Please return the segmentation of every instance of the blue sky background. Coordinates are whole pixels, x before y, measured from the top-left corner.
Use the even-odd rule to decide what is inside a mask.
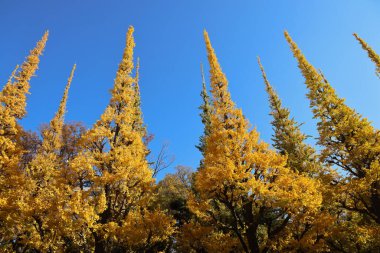
[[[305,123],[301,128],[308,134],[316,136],[315,125],[305,95],[306,91],[301,74],[283,36],[283,32],[286,28],[311,62],[323,71],[340,96],[346,98],[347,103],[372,121],[376,127],[380,127],[380,81],[374,73],[375,69],[352,35],[355,31],[380,53],[380,1],[372,0],[318,0],[313,1],[291,0],[258,1],[196,0],[186,1],[174,0],[106,1],[94,0],[60,1],[54,0],[32,1],[0,0],[0,81],[4,84],[16,64],[20,64],[47,28],[51,32],[36,78],[32,79],[31,95],[28,100],[28,114],[21,124],[27,129],[36,130],[41,123],[48,122],[53,116],[58,106],[68,76],[73,64],[77,62],[77,69],[69,96],[66,121],[81,121],[90,127],[102,113],[110,98],[109,93],[125,43],[125,35],[129,25],[135,26],[136,54],[141,59],[141,92],[143,113],[149,132],[156,136],[150,146],[154,155],[165,141],[170,144],[169,152],[177,157],[169,172],[177,165],[197,167],[201,156],[195,147],[202,132],[198,108],[201,102],[199,94],[201,89],[200,62],[207,63],[202,31],[207,29],[216,52],[229,81],[232,97],[250,121],[261,133],[262,139],[269,141],[272,133],[267,98],[256,59],[259,54],[272,84],[297,120]]]

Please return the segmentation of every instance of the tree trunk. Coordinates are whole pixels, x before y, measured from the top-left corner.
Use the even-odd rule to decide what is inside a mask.
[[[260,251],[260,249],[257,236],[257,226],[249,226],[246,233],[246,237],[248,242],[249,249],[251,253],[259,253]]]
[[[94,252],[97,253],[107,253],[106,245],[106,241],[104,241],[102,237],[97,235],[97,234],[94,235],[95,243],[95,248]]]
[[[260,249],[258,240],[257,235],[257,231],[259,223],[259,217],[255,217],[253,213],[253,211],[252,202],[248,202],[244,207],[244,211],[245,221],[247,225],[247,229],[245,235],[245,236],[247,240],[250,253],[259,253]],[[262,212],[262,209],[260,209],[259,213],[256,215],[260,216]]]

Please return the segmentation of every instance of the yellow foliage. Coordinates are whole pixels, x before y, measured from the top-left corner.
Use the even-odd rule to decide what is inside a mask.
[[[338,97],[335,91],[322,73],[317,71],[307,60],[289,34],[285,31],[285,36],[298,63],[299,68],[304,76],[306,85],[309,91],[307,95],[315,118],[319,119],[318,126],[318,130],[319,134],[318,143],[323,146],[320,158],[324,162],[341,168],[346,172],[345,176],[339,180],[338,184],[334,188],[333,198],[336,202],[339,209],[343,209],[350,216],[356,216],[361,217],[361,223],[364,229],[374,223],[380,223],[380,189],[379,172],[380,138],[380,132],[372,126],[369,121],[344,103],[344,99]],[[338,221],[337,227],[346,226],[344,222],[351,223],[351,221],[341,216]]]
[[[241,246],[240,248],[239,242],[233,235],[229,234],[225,234],[220,232],[216,232],[211,226],[202,226],[198,224],[194,223],[188,223],[183,226],[179,232],[178,240],[179,248],[180,252],[192,252],[190,253],[206,251],[207,252],[237,252],[241,251]]]
[[[195,177],[195,187],[197,195],[192,197],[189,202],[189,208],[204,222],[214,224],[216,233],[218,227],[234,235],[239,241],[244,251],[255,252],[271,246],[271,241],[278,240],[277,236],[282,232],[293,216],[314,211],[319,208],[322,202],[318,181],[299,174],[286,167],[286,156],[282,156],[269,149],[267,144],[259,140],[259,135],[256,129],[249,130],[249,124],[241,110],[236,108],[230,97],[227,80],[221,69],[209,39],[206,31],[205,38],[210,68],[210,79],[212,99],[212,110],[208,134],[205,138],[204,157],[202,168],[198,171]],[[259,226],[262,219],[272,212],[281,213],[266,226],[268,227]],[[281,223],[281,225],[273,229],[270,224]]]
[[[17,120],[21,119],[25,116],[26,99],[30,86],[30,80],[37,70],[39,62],[39,58],[43,51],[49,34],[46,32],[36,46],[30,53],[25,62],[22,64],[21,69],[17,66],[3,89],[0,93],[0,233],[5,241],[11,240],[20,233],[19,212],[25,205],[24,201],[25,187],[28,183],[22,170],[19,166],[21,157],[24,151],[18,144],[22,129],[17,123]]]
[[[100,119],[86,135],[84,141],[91,151],[94,161],[92,165],[96,167],[99,174],[94,180],[92,191],[104,193],[105,209],[98,209],[98,214],[100,218],[97,222],[97,234],[95,238],[95,250],[108,249],[112,244],[116,244],[125,249],[131,249],[145,246],[147,248],[153,247],[161,241],[166,241],[172,230],[172,221],[164,213],[144,211],[137,211],[148,207],[153,200],[154,179],[146,157],[149,152],[142,139],[146,133],[143,123],[140,105],[140,98],[138,82],[139,76],[138,69],[135,77],[131,77],[134,66],[133,59],[133,52],[135,45],[133,34],[134,28],[130,27],[127,34],[126,45],[123,56],[119,66],[111,93],[112,95],[110,102]],[[128,232],[128,237],[124,238],[118,234]],[[107,240],[102,239],[103,234],[108,235]],[[166,231],[160,230],[160,226],[165,227]],[[134,227],[141,224],[141,230]],[[150,235],[156,225],[156,230]],[[157,223],[160,218],[162,223]]]
[[[50,123],[41,132],[42,140],[34,133],[24,131],[18,123],[26,114],[26,98],[30,88],[30,79],[35,73],[48,36],[47,31],[20,67],[16,67],[0,94],[0,252],[251,252],[377,252],[380,248],[380,139],[379,132],[370,122],[344,103],[323,75],[310,64],[286,31],[285,36],[304,76],[311,107],[318,122],[318,142],[323,148],[320,154],[312,146],[305,143],[307,136],[301,132],[299,125],[290,115],[268,80],[260,61],[259,63],[269,97],[274,130],[273,140],[276,151],[260,139],[258,132],[231,99],[227,79],[221,68],[206,30],[204,34],[210,71],[211,96],[209,96],[202,66],[201,117],[205,129],[197,147],[203,155],[197,172],[179,165],[175,174],[168,174],[157,185],[147,157],[150,152],[145,142],[148,136],[141,110],[139,60],[134,64],[134,28],[130,27],[127,32],[125,49],[115,77],[110,100],[99,120],[87,131],[79,124],[64,124],[68,94],[76,66],[72,69],[57,111]],[[360,38],[354,34],[373,62],[380,63],[379,56]],[[345,170],[342,174],[336,167]]]
[[[380,75],[380,57],[366,42],[355,33],[354,32],[354,36],[361,45],[364,50],[367,51],[368,56],[371,60],[376,66],[376,73],[380,78],[379,73]]]

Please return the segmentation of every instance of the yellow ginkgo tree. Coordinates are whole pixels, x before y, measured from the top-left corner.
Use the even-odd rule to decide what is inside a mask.
[[[295,172],[309,177],[320,182],[319,191],[322,192],[323,201],[320,208],[311,213],[306,212],[304,217],[301,213],[291,224],[294,236],[292,240],[292,247],[298,251],[309,252],[321,252],[328,248],[326,241],[332,230],[331,225],[335,219],[337,210],[334,205],[333,192],[332,181],[337,178],[337,173],[333,170],[327,167],[321,162],[315,149],[310,145],[306,143],[307,135],[301,132],[300,125],[294,118],[291,118],[289,109],[284,107],[281,100],[269,81],[259,58],[258,62],[269,98],[269,102],[271,110],[270,114],[273,119],[271,123],[273,127],[274,133],[272,138],[274,147],[282,154],[287,156],[287,166]]]
[[[22,155],[25,152],[20,144],[20,139],[22,135],[23,131],[22,127],[18,124],[18,120],[22,119],[26,113],[26,100],[30,87],[30,80],[38,68],[39,61],[46,44],[48,36],[48,32],[46,32],[36,46],[30,53],[21,67],[17,66],[6,84],[0,93],[0,233],[5,245],[11,245],[17,242],[20,231],[19,230],[18,218],[20,213],[20,209],[24,204],[24,198],[26,179],[24,171],[26,169],[20,165]]]
[[[209,128],[209,133],[205,138],[203,167],[195,174],[195,192],[189,201],[190,210],[197,216],[198,225],[194,224],[194,229],[198,229],[212,227],[214,237],[231,240],[230,248],[224,247],[223,252],[234,250],[246,252],[265,252],[269,250],[285,250],[292,232],[288,227],[294,218],[307,210],[315,210],[321,205],[322,197],[318,190],[319,183],[309,177],[296,173],[291,169],[286,167],[286,156],[282,156],[269,148],[267,144],[259,140],[259,135],[256,129],[249,130],[249,124],[241,110],[236,107],[230,96],[227,79],[222,71],[210,42],[207,32],[204,32],[210,70],[210,78],[212,101],[212,110]]]
[[[339,225],[344,231],[342,239],[348,239],[355,235],[360,237],[352,239],[352,248],[347,247],[349,252],[359,245],[366,250],[378,249],[379,234],[380,214],[380,132],[372,126],[370,122],[353,109],[346,105],[344,99],[340,98],[325,77],[310,64],[287,32],[285,32],[285,36],[295,57],[298,62],[298,66],[304,76],[306,85],[309,91],[307,95],[315,118],[318,119],[317,127],[319,132],[318,143],[322,148],[320,159],[330,165],[335,166],[344,171],[343,177],[335,187],[336,201],[345,212],[341,212]],[[357,230],[355,234],[349,233],[352,229]],[[341,250],[346,250],[347,243]]]
[[[100,118],[85,136],[86,144],[91,151],[94,162],[95,177],[91,189],[100,200],[105,202],[104,209],[99,210],[99,219],[93,230],[96,252],[109,252],[113,247],[124,251],[159,250],[163,241],[168,240],[173,230],[171,218],[159,210],[152,210],[150,203],[153,203],[154,195],[154,180],[152,176],[152,171],[146,158],[148,151],[143,139],[145,132],[142,119],[138,82],[138,75],[133,77],[132,72],[134,67],[133,52],[135,45],[133,34],[134,28],[130,27],[127,34],[126,45],[123,56],[118,69],[111,94],[112,96],[109,104]]]
[[[63,97],[59,106],[58,110],[48,126],[42,133],[42,143],[34,159],[28,165],[26,173],[27,177],[27,184],[26,188],[27,192],[26,205],[22,211],[23,215],[27,219],[25,222],[25,231],[21,238],[28,248],[43,251],[56,251],[63,248],[64,240],[65,236],[68,236],[70,230],[73,227],[72,210],[70,206],[70,199],[71,189],[64,184],[61,176],[61,172],[65,162],[60,155],[62,144],[62,131],[64,123],[64,115],[66,111],[66,106],[69,88],[71,84],[76,66],[74,65],[66,85]]]

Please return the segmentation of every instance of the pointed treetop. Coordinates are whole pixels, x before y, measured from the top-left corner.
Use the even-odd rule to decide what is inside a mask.
[[[270,106],[272,110],[271,114],[274,118],[274,121],[281,119],[291,120],[289,118],[290,114],[289,110],[286,108],[282,107],[282,103],[278,95],[275,91],[270,83],[267,78],[266,73],[259,57],[257,57],[259,66],[261,71],[264,82],[266,86],[266,90],[269,96],[270,104]],[[274,123],[273,121],[272,124]],[[296,122],[291,122],[294,123]]]
[[[376,67],[376,73],[379,78],[380,78],[380,57],[366,42],[355,33],[354,32],[354,36],[358,41],[361,45],[364,50],[367,51],[368,57],[375,63]]]
[[[274,110],[278,113],[282,113],[285,115],[282,115],[286,117],[289,115],[289,111],[287,109],[283,108],[282,109],[282,104],[280,99],[273,88],[268,80],[263,66],[259,57],[257,57],[259,66],[261,71],[264,82],[266,86],[266,90],[269,96],[272,110]]]
[[[212,47],[207,32],[204,32],[209,64],[210,69],[211,103],[210,108],[206,108],[208,115],[204,114],[206,122],[205,126],[204,139],[201,139],[201,149],[202,153],[206,154],[208,149],[212,149],[219,145],[218,141],[220,141],[225,137],[230,141],[233,135],[228,135],[223,137],[219,136],[219,132],[232,131],[233,128],[235,132],[248,133],[249,123],[245,118],[241,109],[237,108],[232,100],[228,87],[228,83],[225,75],[222,71],[213,48]],[[205,155],[205,163],[207,159],[207,155]],[[208,119],[210,123],[207,123]],[[204,144],[202,148],[202,143]]]
[[[125,71],[130,74],[133,68],[133,56],[135,44],[133,33],[134,33],[134,27],[132,26],[130,26],[127,32],[126,39],[126,46],[124,50],[123,57],[123,58],[119,66],[120,67],[119,71]]]
[[[314,108],[313,112],[318,118],[321,112],[316,108],[323,105],[324,101],[329,101],[334,100],[334,103],[340,104],[344,104],[344,99],[338,97],[334,89],[328,82],[324,76],[321,72],[317,70],[314,66],[310,64],[296,43],[292,39],[287,31],[284,32],[285,36],[288,43],[292,51],[294,56],[298,62],[298,66],[301,72],[305,79],[305,83],[310,92],[307,95],[310,101],[310,106]],[[348,108],[345,104],[344,106]]]
[[[39,56],[41,56],[44,49],[45,48],[49,33],[47,30],[42,37],[40,41],[38,41],[34,49],[31,50],[29,55],[26,60],[21,66],[21,70],[16,77],[17,82],[15,84],[17,87],[22,88],[26,90],[26,88],[29,88],[29,83],[28,83],[30,79],[38,68],[39,58]]]
[[[66,84],[63,96],[60,103],[59,109],[56,114],[53,120],[55,119],[63,122],[65,111],[66,113],[66,107],[68,95],[69,88],[70,88],[75,71],[76,67],[76,64],[74,64],[69,77]]]
[[[213,48],[210,41],[208,34],[206,30],[204,30],[204,37],[206,45],[206,47],[208,55],[208,60],[210,65],[211,83],[212,88],[215,89],[215,85],[220,86],[217,88],[222,88],[226,89],[228,83],[225,75],[222,71],[221,67],[219,63]]]
[[[133,34],[134,30],[133,26],[130,26],[127,33],[126,38],[126,45],[124,50],[122,59],[119,65],[114,83],[114,86],[112,91],[112,95],[111,104],[116,103],[125,103],[128,96],[126,94],[127,90],[124,88],[127,86],[131,86],[134,82],[133,77],[131,76],[134,66],[133,59],[133,55],[135,44]]]
[[[103,134],[106,128],[110,135],[110,123],[114,120],[120,129],[120,124],[127,124],[131,125],[134,119],[129,116],[135,112],[132,112],[135,102],[136,102],[134,96],[135,92],[135,88],[133,87],[138,79],[138,72],[136,77],[131,76],[134,66],[133,57],[133,53],[135,45],[133,34],[134,30],[133,26],[130,26],[127,32],[125,47],[123,51],[123,55],[118,67],[111,92],[111,99],[109,104],[106,108],[101,117],[95,124],[93,129],[89,132],[92,135]],[[114,138],[114,142],[117,143],[117,138]]]
[[[364,118],[352,108],[346,105],[343,99],[338,96],[326,78],[320,73],[309,63],[296,44],[286,31],[285,36],[289,43],[294,55],[298,62],[298,65],[305,79],[305,82],[309,91],[307,95],[315,118],[319,118],[318,127],[319,135],[319,139],[318,143],[325,147],[321,154],[321,159],[329,163],[334,164],[348,171],[355,176],[361,178],[365,176],[365,172],[377,158],[376,158],[379,148],[379,133],[366,118]]]
[[[302,72],[305,76],[308,76],[313,75],[317,82],[324,82],[324,79],[314,67],[307,60],[298,46],[293,40],[287,31],[285,31],[284,34],[287,41],[289,45],[290,46],[295,58],[298,60],[298,64]]]
[[[133,35],[134,28],[130,25],[126,38],[126,44],[121,61],[119,65],[111,94],[112,94],[110,102],[100,119],[95,124],[93,128],[89,133],[90,138],[97,138],[101,135],[104,136],[106,134],[110,139],[111,148],[118,147],[130,142],[128,133],[131,131],[137,132],[142,139],[145,135],[145,128],[143,125],[142,115],[140,105],[140,94],[138,81],[139,77],[139,72],[138,68],[135,75],[133,75],[134,63],[134,52],[135,43]]]
[[[7,109],[14,118],[20,119],[24,117],[26,113],[26,96],[29,92],[30,86],[29,82],[31,78],[35,73],[38,68],[39,60],[39,56],[41,56],[46,44],[48,37],[48,32],[46,31],[40,41],[38,41],[34,49],[31,50],[29,55],[26,60],[22,65],[20,70],[12,73],[11,79],[0,93],[0,101]],[[15,69],[18,70],[18,67]]]
[[[204,37],[208,56],[208,60],[210,67],[210,83],[214,109],[225,108],[221,110],[236,109],[235,105],[231,98],[230,93],[228,90],[228,82],[226,77],[222,70],[210,41],[207,31],[204,31]],[[224,117],[227,117],[227,114],[224,114]]]
[[[309,145],[305,143],[307,136],[300,131],[300,124],[296,122],[293,118],[290,118],[290,110],[282,106],[281,100],[271,85],[267,78],[264,68],[261,63],[259,56],[258,59],[258,63],[260,67],[269,98],[271,110],[271,115],[273,119],[271,123],[274,129],[274,133],[272,139],[274,143],[273,145],[281,154],[285,154],[288,156],[287,163],[288,167],[294,171],[297,172],[305,173],[310,176],[315,176],[318,172],[322,173],[321,165],[318,163],[315,150]]]
[[[305,79],[305,83],[309,91],[307,95],[310,101],[310,107],[313,108],[313,112],[315,117],[324,117],[324,112],[330,110],[326,107],[334,105],[335,104],[345,108],[351,114],[356,114],[355,111],[344,104],[344,99],[338,97],[333,87],[329,83],[321,72],[317,70],[314,66],[310,64],[297,45],[292,39],[287,31],[285,31],[285,36],[288,43],[292,51],[294,56],[298,62],[298,66],[301,72]],[[326,103],[327,100],[330,103]],[[361,117],[356,115],[355,117]]]
[[[133,52],[135,45],[134,37],[133,35],[134,31],[134,27],[133,26],[129,26],[126,37],[126,43],[127,47],[125,48],[124,57],[124,58],[128,58],[129,60],[133,60]]]
[[[66,84],[63,96],[60,103],[58,110],[53,118],[50,122],[50,124],[49,128],[44,131],[43,136],[43,142],[42,146],[45,151],[51,151],[59,149],[61,145],[61,140],[62,130],[64,122],[64,115],[66,111],[66,107],[68,95],[68,93],[74,74],[76,68],[76,64],[74,64],[69,77]]]

